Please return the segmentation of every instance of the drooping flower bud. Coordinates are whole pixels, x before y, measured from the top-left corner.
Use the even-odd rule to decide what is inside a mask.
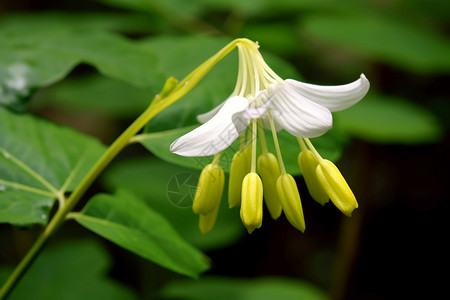
[[[281,174],[277,181],[277,190],[281,203],[284,213],[290,224],[300,231],[304,232],[305,228],[305,222],[300,197],[296,183],[293,177],[289,174]]]
[[[202,170],[195,195],[193,205],[193,212],[200,214],[208,214],[220,205],[220,202],[222,197],[224,185],[224,170],[217,164],[213,163],[208,165]]]
[[[212,230],[215,224],[217,217],[220,205],[217,206],[217,207],[210,212],[206,214],[200,214],[199,217],[199,227],[202,234],[206,234]]]
[[[233,157],[230,169],[229,177],[228,196],[229,207],[231,208],[240,205],[241,201],[242,182],[244,178],[250,171],[250,155],[251,147],[249,146],[235,153]]]
[[[317,167],[319,162],[315,155],[314,155],[312,151],[308,150],[303,150],[298,156],[298,162],[301,170],[309,192],[312,198],[317,202],[323,205],[329,201],[329,197],[319,181],[316,172]]]
[[[358,204],[354,195],[344,178],[337,167],[331,161],[327,160],[322,160],[317,167],[316,173],[319,181],[331,200],[338,209],[347,216],[351,216],[353,210],[357,208]]]
[[[277,180],[280,175],[280,170],[279,166],[278,161],[275,155],[271,153],[266,153],[260,155],[257,162],[258,170],[262,180],[264,192],[264,200],[267,207],[272,218],[277,219],[281,215],[282,209],[280,201],[278,198],[276,187]]]
[[[251,233],[257,228],[260,228],[262,224],[262,219],[263,209],[262,205],[263,199],[263,187],[262,182],[257,173],[251,172],[246,175],[242,183],[242,198],[240,214],[242,222],[246,227],[248,232]]]

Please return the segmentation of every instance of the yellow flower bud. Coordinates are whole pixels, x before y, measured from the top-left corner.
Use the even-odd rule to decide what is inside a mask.
[[[252,172],[247,174],[244,178],[242,185],[242,200],[240,213],[241,219],[243,223],[246,227],[249,233],[252,233],[256,228],[260,228],[262,224],[262,219],[263,209],[262,205],[263,197],[263,187],[262,182],[260,178],[257,173]]]
[[[250,169],[250,153],[251,147],[249,146],[242,150],[240,150],[234,154],[231,165],[230,170],[229,176],[228,197],[229,207],[231,208],[240,205],[241,199],[242,182],[245,176],[249,173]]]
[[[279,200],[276,188],[276,184],[277,180],[280,175],[280,170],[279,166],[278,161],[275,155],[271,153],[266,153],[260,155],[257,162],[258,170],[262,180],[264,193],[264,200],[271,216],[273,219],[277,219],[281,215],[282,209],[281,204]]]
[[[352,211],[358,207],[358,204],[354,195],[344,178],[336,166],[331,161],[327,160],[320,161],[316,171],[318,178],[324,189],[327,193],[331,200],[338,209],[347,216],[351,216]]]
[[[217,164],[208,164],[202,171],[199,180],[193,204],[193,212],[201,214],[207,214],[212,211],[219,206],[222,196],[224,184],[224,172],[222,168]]]
[[[212,230],[215,224],[220,206],[218,206],[210,212],[206,214],[200,214],[199,217],[199,227],[202,234],[206,234]]]
[[[301,202],[300,196],[298,190],[296,183],[293,177],[289,174],[281,174],[277,181],[277,190],[281,203],[284,213],[290,224],[300,231],[304,232],[305,228],[305,224]]]
[[[308,150],[303,150],[298,157],[298,162],[301,170],[309,192],[312,198],[317,202],[323,205],[329,201],[329,197],[319,181],[317,177],[316,170],[319,163],[317,158],[312,151]]]

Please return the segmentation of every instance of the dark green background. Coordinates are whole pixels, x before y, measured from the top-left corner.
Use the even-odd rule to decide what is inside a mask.
[[[448,259],[446,220],[448,204],[449,103],[450,55],[449,26],[450,4],[443,0],[378,1],[296,0],[227,1],[223,0],[163,1],[7,1],[0,3],[0,29],[16,25],[16,42],[33,40],[42,41],[66,31],[73,35],[59,39],[63,51],[74,50],[75,59],[31,47],[26,58],[40,62],[36,67],[50,66],[49,73],[40,73],[30,88],[3,98],[0,102],[14,111],[29,112],[70,127],[109,143],[138,115],[151,97],[159,91],[165,79],[172,75],[179,79],[233,38],[244,37],[258,41],[272,68],[284,77],[299,76],[305,81],[318,84],[342,84],[355,80],[363,71],[372,83],[367,98],[351,109],[335,114],[335,127],[328,136],[344,153],[337,163],[355,193],[360,206],[349,220],[331,205],[322,207],[311,200],[300,176],[298,180],[307,227],[303,235],[291,227],[283,217],[275,222],[265,215],[263,227],[249,236],[245,233],[238,217],[238,210],[221,209],[225,224],[204,238],[196,234],[184,237],[202,250],[212,259],[212,268],[204,276],[226,276],[231,278],[207,281],[176,283],[182,277],[154,265],[94,235],[72,222],[65,225],[42,253],[42,261],[29,276],[43,277],[43,269],[51,270],[48,281],[28,280],[25,294],[17,294],[19,298],[66,299],[73,289],[74,297],[98,297],[99,290],[122,299],[146,299],[158,293],[183,299],[207,299],[213,294],[220,295],[224,286],[237,297],[248,299],[263,286],[276,286],[272,292],[280,299],[316,299],[292,288],[291,279],[310,283],[337,299],[407,299],[411,297],[437,298],[445,289],[445,263]],[[132,176],[154,182],[163,189],[147,191],[160,199],[154,203],[174,224],[174,228],[195,227],[195,217],[187,210],[168,213],[164,186],[173,174],[196,171],[172,165],[168,167],[137,145],[126,149],[90,192],[115,191],[119,183],[145,197],[145,183],[136,183]],[[165,113],[169,116],[182,115],[175,124],[162,115],[150,124],[147,132],[193,124],[195,97],[200,94],[208,105],[220,102],[232,90],[214,88],[217,84],[206,80],[205,85]],[[10,268],[18,263],[40,230],[38,226],[19,229],[2,224],[0,228],[0,264]],[[140,43],[144,49],[164,53],[155,59],[138,50],[117,65],[115,51],[101,51],[116,43],[116,34]],[[232,280],[238,278],[259,279],[268,276],[290,277],[282,281],[261,282]],[[33,289],[44,289],[46,282],[57,282],[49,294],[33,294]],[[92,43],[92,52],[74,48],[78,40]],[[17,54],[0,44],[3,59]],[[232,73],[225,81],[232,87],[236,74]],[[147,66],[159,69],[148,73],[154,77],[144,77]],[[86,284],[91,277],[101,283],[91,286]],[[153,179],[159,168],[168,173]],[[95,271],[83,275],[96,262]],[[74,255],[86,269],[73,262]],[[85,287],[86,295],[75,294]],[[60,74],[52,70],[61,64]],[[193,66],[178,61],[191,61]],[[76,31],[89,33],[77,36]],[[112,31],[113,37],[103,36]],[[208,38],[197,38],[198,33]],[[45,262],[49,267],[38,267]],[[6,33],[2,38],[11,40]]]

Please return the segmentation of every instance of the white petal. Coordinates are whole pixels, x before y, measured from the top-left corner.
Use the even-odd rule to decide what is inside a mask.
[[[240,116],[250,119],[259,118],[263,114],[264,114],[268,107],[270,102],[267,98],[269,97],[265,91],[260,91],[255,97],[255,101],[251,101],[255,104],[260,106],[258,107],[252,107],[245,111],[242,111],[246,113]],[[197,119],[201,124],[206,122],[216,115],[221,108],[231,97],[226,100],[211,110],[203,114],[197,115]]]
[[[200,123],[204,123],[211,119],[213,116],[217,114],[217,113],[225,103],[228,99],[227,99],[214,108],[208,112],[198,115],[197,114],[197,119]]]
[[[266,90],[265,90],[258,92],[258,93],[254,98],[249,101],[250,102],[249,107],[248,109],[239,113],[242,118],[251,119],[255,119],[259,118],[266,113],[268,107],[269,107],[272,100],[270,99]]]
[[[306,98],[327,108],[331,111],[337,111],[345,109],[353,105],[362,99],[368,91],[370,84],[364,74],[361,74],[360,79],[345,85],[329,86],[314,85],[290,79],[285,80],[286,85],[294,89],[298,93],[302,95]]]
[[[271,112],[274,119],[280,126],[294,136],[309,138],[316,137],[322,135],[332,127],[332,116],[330,111],[325,107],[309,100],[298,93],[288,86],[283,84],[277,84],[270,87],[270,98],[273,98],[270,105]]]
[[[248,108],[249,103],[247,99],[239,96],[235,96],[228,99],[214,116],[207,122],[181,137],[172,143],[170,147],[170,151],[176,154],[184,156],[209,156],[217,153],[229,147],[238,136],[248,127],[250,120],[245,117],[241,117]]]

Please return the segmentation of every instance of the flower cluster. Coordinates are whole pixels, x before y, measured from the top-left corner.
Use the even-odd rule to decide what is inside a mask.
[[[242,221],[250,233],[262,225],[263,199],[272,218],[277,219],[283,212],[290,223],[300,231],[305,231],[305,225],[300,197],[294,178],[285,170],[276,132],[284,129],[297,138],[301,151],[298,157],[298,161],[310,194],[317,202],[324,204],[330,200],[346,215],[350,216],[353,210],[358,207],[356,199],[337,167],[330,161],[322,158],[308,139],[320,136],[332,128],[332,112],[344,109],[356,103],[364,97],[369,88],[369,82],[363,74],[355,82],[338,86],[318,86],[290,79],[283,80],[266,64],[258,49],[259,45],[246,39],[237,44],[239,54],[239,70],[236,86],[232,94],[221,104],[210,112],[198,116],[198,120],[203,124],[172,143],[170,149],[173,153],[184,156],[214,156],[212,163],[206,166],[201,173],[193,205],[194,212],[200,215],[199,227],[203,233],[209,232],[213,227],[216,220],[224,187],[224,172],[219,164],[221,152],[230,146],[236,139],[240,138],[240,147],[233,157],[229,176],[228,199],[230,207],[241,205],[240,213]],[[264,134],[264,127],[269,128],[272,133],[276,154],[269,153]],[[257,158],[257,139],[259,135],[262,153]]]

